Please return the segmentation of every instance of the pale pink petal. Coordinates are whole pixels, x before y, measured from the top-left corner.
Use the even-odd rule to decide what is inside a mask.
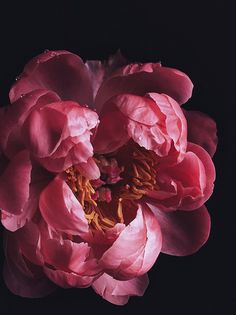
[[[202,247],[209,237],[211,221],[207,209],[204,205],[198,209],[194,211],[184,211],[180,210],[173,212],[164,212],[160,210],[156,207],[149,205],[155,214],[160,225],[162,234],[162,247],[161,252],[168,254],[178,256],[190,255],[197,251]]]
[[[25,67],[22,74],[10,91],[9,97],[12,103],[22,95],[37,89],[47,89],[56,92],[62,100],[73,100],[85,104],[92,104],[92,83],[87,69],[80,57],[67,51],[48,51],[32,59]]]
[[[92,286],[96,293],[103,297],[106,300],[114,304],[119,305],[125,305],[128,301],[130,296],[142,296],[146,290],[148,286],[149,282],[147,274],[129,280],[121,281],[115,279],[108,275],[109,274],[104,273],[103,275],[93,282]]]
[[[0,208],[12,214],[20,214],[25,206],[28,200],[29,196],[29,188],[31,177],[31,171],[32,167],[28,152],[26,151],[20,151],[9,163],[9,164],[3,173],[0,178]]]
[[[201,112],[197,111],[191,111],[183,110],[184,113],[187,120],[188,128],[188,141],[199,145],[205,149],[210,155],[211,157],[215,154],[218,140],[217,135],[217,129],[215,121],[207,115]]]
[[[100,260],[101,265],[107,273],[120,280],[125,280],[142,275],[150,269],[155,262],[161,249],[161,233],[159,225],[155,217],[147,206],[143,204],[139,206],[136,217],[119,235],[115,242],[113,244],[103,255]]]
[[[40,210],[43,217],[47,224],[56,230],[74,235],[83,235],[88,233],[88,223],[85,217],[83,209],[81,205],[76,198],[69,187],[64,181],[59,178],[55,178],[43,191],[41,194],[39,204]]]
[[[164,93],[170,96],[180,104],[185,103],[192,95],[193,84],[187,75],[178,70],[166,67],[162,67],[160,63],[153,64],[149,63],[145,64],[134,64],[128,65],[122,68],[115,73],[114,73],[103,83],[98,91],[95,101],[97,110],[100,111],[104,103],[114,95],[128,93],[142,96],[150,92]]]

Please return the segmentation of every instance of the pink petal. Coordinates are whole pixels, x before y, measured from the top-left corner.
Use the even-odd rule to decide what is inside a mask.
[[[125,305],[128,301],[130,296],[143,296],[144,293],[148,286],[149,282],[147,274],[145,274],[139,277],[134,278],[130,280],[122,281],[117,280],[108,275],[109,274],[104,273],[103,275],[93,282],[92,286],[96,293],[102,296],[106,300],[114,304],[119,305]]]
[[[187,120],[188,128],[188,141],[199,145],[205,149],[210,155],[211,157],[215,154],[218,140],[217,135],[217,130],[215,121],[204,113],[197,111],[190,111],[184,110],[184,113]]]
[[[88,179],[90,180],[93,179],[98,179],[100,176],[100,171],[96,163],[92,157],[91,157],[89,158],[88,158],[87,162],[77,164],[75,167],[77,168],[80,173],[80,174],[84,176]]]
[[[114,104],[109,104],[109,110],[105,113],[101,115],[100,120],[100,124],[99,124],[93,144],[95,152],[99,152],[101,154],[107,153],[115,151],[127,143],[130,138],[130,136],[127,131],[127,124],[128,122],[126,117],[117,109],[112,105]]]
[[[166,67],[162,67],[160,63],[153,64],[150,63],[146,64],[132,64],[122,68],[115,73],[103,83],[98,92],[95,101],[97,110],[100,111],[104,103],[114,95],[128,93],[142,96],[150,92],[164,93],[170,96],[180,104],[185,103],[192,95],[193,84],[187,75],[178,70]]]
[[[25,260],[21,254],[16,239],[8,234],[6,245],[6,260],[3,272],[4,280],[9,290],[13,293],[22,297],[36,298],[45,296],[49,294],[55,290],[55,286],[46,278],[42,271],[41,267],[36,266]]]
[[[20,214],[25,206],[28,200],[29,196],[29,188],[31,177],[31,171],[32,167],[28,152],[26,151],[20,151],[9,163],[9,164],[3,173],[0,178],[0,208],[12,214]]]
[[[60,241],[54,238],[55,239],[44,239],[42,242],[42,252],[46,263],[54,267],[54,268],[62,271],[75,273],[82,276],[96,276],[101,270],[99,267],[96,259],[90,257],[91,255],[91,247],[86,243],[75,243],[69,240]]]
[[[160,209],[169,211],[178,209],[193,210],[201,207],[209,198],[213,192],[215,177],[215,170],[213,162],[207,152],[202,148],[195,144],[188,143],[188,151],[181,163],[175,165],[170,167],[163,167],[159,166],[159,171],[157,177],[157,181],[158,189],[149,192],[147,195],[153,199],[151,203],[155,206],[158,206]]]
[[[67,51],[48,51],[34,58],[26,65],[20,78],[13,86],[9,95],[11,102],[13,102],[19,98],[21,94],[25,94],[37,89],[46,89],[54,91],[60,96],[62,100],[73,100],[83,104],[92,104],[92,83],[87,69],[80,57]]]
[[[73,273],[67,272],[60,270],[55,270],[45,267],[44,266],[44,271],[48,278],[53,282],[59,286],[65,288],[82,288],[89,287],[93,281],[94,280],[94,276],[83,276]]]
[[[24,140],[28,148],[35,156],[40,158],[50,156],[60,143],[63,130],[66,123],[66,119],[64,115],[56,110],[46,107],[38,110],[33,110],[26,120],[22,128]]]
[[[142,275],[150,269],[155,262],[161,249],[161,234],[159,225],[155,217],[147,206],[143,204],[139,206],[136,218],[123,230],[110,248],[105,252],[101,258],[100,263],[106,272],[111,275],[120,280],[125,280]]]
[[[192,254],[200,249],[208,239],[210,231],[210,217],[206,207],[204,205],[198,209],[194,211],[184,211],[180,210],[173,212],[164,212],[158,209],[158,207],[150,206],[157,218],[161,228],[162,236],[162,247],[161,251],[166,254],[178,256],[183,256]]]
[[[21,128],[25,120],[33,108],[39,108],[45,105],[59,100],[59,97],[55,93],[45,90],[36,90],[19,98],[16,102],[6,108],[4,115],[1,118],[1,124],[0,143],[5,155],[11,158],[15,156],[17,152],[21,151],[25,147],[21,136]]]
[[[47,224],[56,230],[74,235],[83,235],[88,233],[88,223],[85,217],[83,209],[81,205],[76,198],[70,189],[68,185],[64,181],[59,178],[55,178],[43,191],[41,194],[39,204],[40,210],[43,217]]]

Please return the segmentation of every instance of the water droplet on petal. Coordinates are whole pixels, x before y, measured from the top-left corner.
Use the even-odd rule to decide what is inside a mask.
[[[18,75],[15,79],[15,81],[19,81],[21,78],[20,74],[19,77]]]
[[[48,53],[49,51],[49,49],[45,49],[44,52],[44,53]]]
[[[138,140],[142,140],[142,137],[140,136],[139,135]]]
[[[24,94],[22,94],[21,93],[20,98],[22,98],[26,95]]]

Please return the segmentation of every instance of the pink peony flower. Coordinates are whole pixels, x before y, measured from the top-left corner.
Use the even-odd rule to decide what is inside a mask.
[[[193,84],[183,72],[156,64],[130,64],[118,53],[106,62],[94,61],[83,62],[79,56],[66,51],[48,51],[30,61],[10,91],[11,104],[0,114],[1,125],[0,142],[1,152],[0,195],[1,221],[5,228],[5,242],[6,260],[4,270],[4,278],[8,287],[13,293],[26,297],[38,297],[51,293],[57,285],[61,287],[91,287],[106,300],[119,305],[127,303],[130,296],[143,295],[148,285],[147,273],[155,262],[160,252],[178,256],[193,254],[207,241],[210,230],[210,217],[204,204],[212,194],[215,177],[215,171],[211,156],[215,153],[217,143],[215,122],[202,113],[183,110],[179,107],[191,97]]]

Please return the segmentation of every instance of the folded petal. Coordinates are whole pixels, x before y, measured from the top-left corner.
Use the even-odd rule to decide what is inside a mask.
[[[88,233],[88,223],[85,217],[83,209],[81,205],[72,192],[68,185],[64,181],[59,178],[55,178],[43,191],[41,194],[39,204],[40,210],[43,217],[47,224],[56,230],[74,235],[83,235]]]
[[[3,173],[0,178],[0,208],[12,214],[20,214],[25,206],[28,200],[29,196],[29,188],[31,177],[31,171],[32,167],[28,152],[25,150],[18,153],[9,163],[9,164]]]
[[[130,296],[143,296],[144,293],[148,286],[149,282],[147,274],[145,274],[139,277],[134,278],[130,280],[120,281],[115,279],[108,275],[105,273],[93,282],[92,286],[96,293],[102,296],[106,300],[114,304],[119,305],[125,305],[128,301]]]
[[[150,269],[155,262],[159,254],[161,247],[162,239],[159,225],[155,217],[148,207],[144,204],[142,204],[137,211],[136,217],[119,235],[113,244],[103,255],[100,260],[101,265],[107,273],[120,280],[127,280],[144,274]]]
[[[25,67],[21,75],[11,89],[9,96],[12,103],[22,95],[37,89],[47,89],[56,92],[62,100],[73,100],[85,104],[92,104],[92,83],[87,68],[80,57],[67,51],[48,51],[32,59]]]
[[[170,96],[180,104],[185,103],[192,95],[193,84],[187,75],[178,70],[166,67],[162,67],[160,63],[154,64],[150,63],[144,64],[131,64],[124,67],[114,73],[103,83],[98,91],[95,101],[97,110],[100,111],[104,103],[114,95],[128,93],[142,96],[150,92],[164,93]]]
[[[151,209],[155,214],[160,225],[162,234],[162,247],[161,251],[166,254],[178,256],[183,256],[192,254],[197,251],[202,247],[209,237],[211,221],[207,208],[203,205],[198,209],[194,211],[184,211],[180,210],[173,212],[164,212],[160,210],[156,207],[150,205]]]
[[[215,121],[207,115],[201,112],[197,111],[190,111],[184,110],[184,113],[187,120],[188,128],[188,141],[199,145],[205,149],[210,155],[211,157],[215,154],[218,140],[217,135],[217,129]]]

